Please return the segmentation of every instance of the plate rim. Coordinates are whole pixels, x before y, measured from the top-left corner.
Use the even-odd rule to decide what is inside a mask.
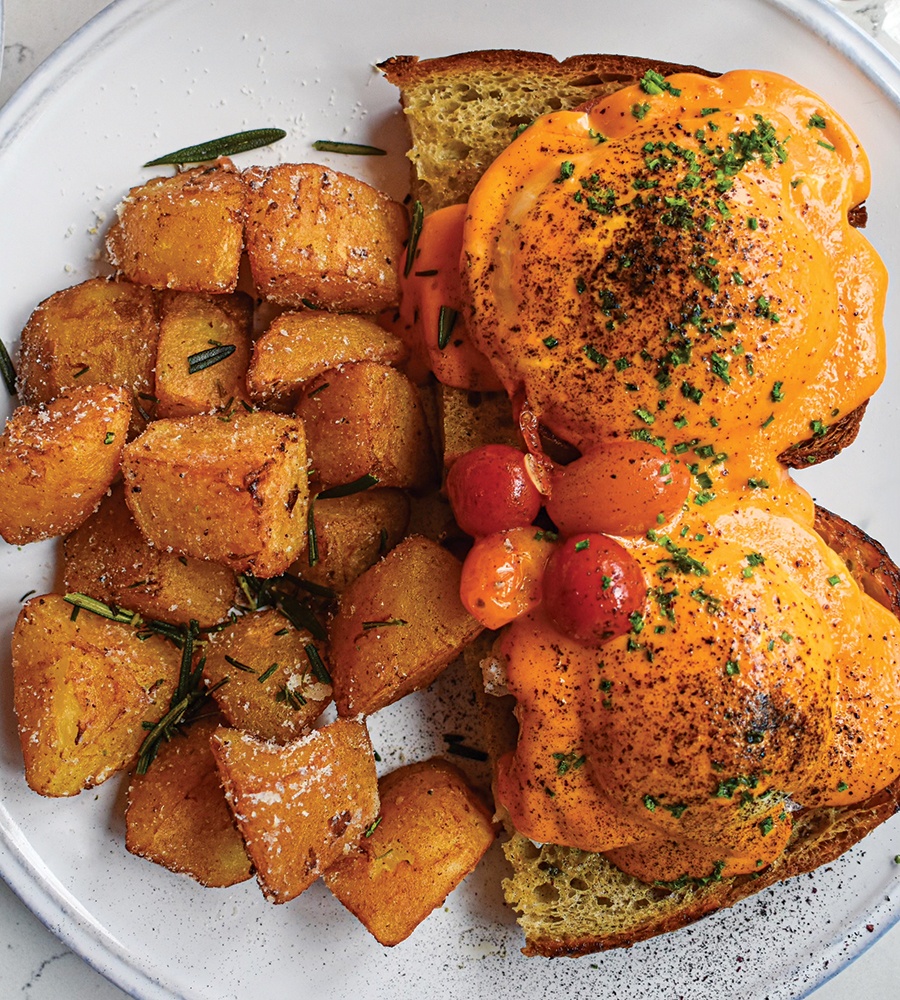
[[[0,801],[0,876],[29,910],[59,939],[88,965],[114,985],[141,1000],[181,1000],[188,995],[166,987],[99,922],[48,872],[41,872],[42,862],[4,805]],[[45,102],[53,98],[97,47],[113,44],[117,36],[172,4],[177,0],[113,0],[66,39],[26,78],[0,110],[0,158],[40,111]],[[828,0],[757,0],[794,18],[813,34],[833,46],[900,110],[900,63],[865,30]],[[825,972],[811,975],[808,986],[797,997],[807,997],[847,968],[900,922],[900,903],[882,900],[876,914],[887,908],[887,918],[871,933],[849,948],[841,949],[842,940],[835,940],[827,951],[800,963],[799,969],[808,972],[823,955],[832,958]],[[0,0],[0,19],[4,1]]]

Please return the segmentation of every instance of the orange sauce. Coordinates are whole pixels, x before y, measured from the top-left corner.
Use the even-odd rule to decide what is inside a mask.
[[[691,472],[689,499],[645,535],[619,538],[643,568],[648,597],[629,634],[591,650],[558,633],[539,605],[509,624],[497,643],[521,724],[517,749],[500,762],[495,793],[521,832],[534,839],[604,852],[626,870],[651,881],[757,871],[783,851],[796,807],[857,803],[890,783],[900,768],[900,624],[864,593],[813,529],[813,502],[777,459],[784,450],[827,429],[870,397],[881,382],[884,367],[883,306],[887,278],[879,258],[846,216],[869,192],[868,162],[853,133],[822,100],[780,75],[742,70],[714,79],[684,74],[626,89],[585,110],[546,115],[526,130],[489,168],[468,203],[460,244],[446,239],[451,255],[460,249],[460,308],[471,343],[491,364],[502,385],[558,437],[584,451],[614,440],[637,440]]]

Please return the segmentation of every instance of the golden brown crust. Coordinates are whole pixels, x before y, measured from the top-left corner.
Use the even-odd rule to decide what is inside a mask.
[[[389,81],[402,90],[454,75],[500,68],[517,73],[537,73],[557,76],[569,85],[584,87],[586,100],[592,98],[594,89],[617,83],[623,85],[632,83],[651,68],[667,76],[676,72],[696,72],[711,76],[710,71],[695,66],[642,57],[613,54],[574,55],[561,61],[549,54],[505,49],[471,51],[430,59],[406,55],[394,56],[377,64]]]
[[[855,440],[867,405],[867,401],[830,426],[823,435],[807,439],[791,446],[778,456],[778,461],[790,468],[799,469],[820,463],[834,457]]]

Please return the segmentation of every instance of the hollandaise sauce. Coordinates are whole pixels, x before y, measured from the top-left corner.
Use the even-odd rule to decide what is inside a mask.
[[[883,377],[886,274],[877,254],[847,219],[869,192],[868,161],[849,127],[820,98],[778,74],[742,70],[719,77],[653,75],[581,111],[553,113],[536,120],[490,166],[468,202],[425,220],[452,235],[421,244],[442,247],[459,266],[426,266],[452,275],[453,287],[421,292],[411,279],[405,308],[421,316],[452,305],[455,330],[427,350],[460,386],[502,385],[517,409],[581,456],[558,467],[526,436],[558,542],[519,563],[532,568],[510,615],[484,613],[487,625],[505,624],[495,649],[517,703],[519,745],[499,763],[495,793],[518,830],[533,839],[606,853],[618,866],[650,882],[757,872],[784,851],[797,808],[857,803],[889,784],[900,768],[900,627],[893,615],[867,596],[814,529],[814,504],[778,458],[800,443],[818,438],[871,397]],[[525,528],[476,541],[472,559],[485,593]],[[604,535],[582,585],[564,593],[553,559],[582,559]],[[616,619],[598,612],[618,577],[628,581]],[[577,628],[579,602],[615,628]]]

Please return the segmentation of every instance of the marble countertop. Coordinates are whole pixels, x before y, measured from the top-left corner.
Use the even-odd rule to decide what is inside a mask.
[[[0,879],[0,1000],[58,1000],[119,1000],[127,995],[106,980],[53,936]],[[0,93],[0,107],[36,67],[61,43],[108,3],[104,0],[1,0],[4,18],[3,57]],[[844,1000],[853,994],[871,1000],[896,1000],[900,987],[900,924],[879,940],[867,953],[813,994],[813,1000]],[[836,6],[856,20],[896,57],[900,59],[900,0],[833,0]]]

